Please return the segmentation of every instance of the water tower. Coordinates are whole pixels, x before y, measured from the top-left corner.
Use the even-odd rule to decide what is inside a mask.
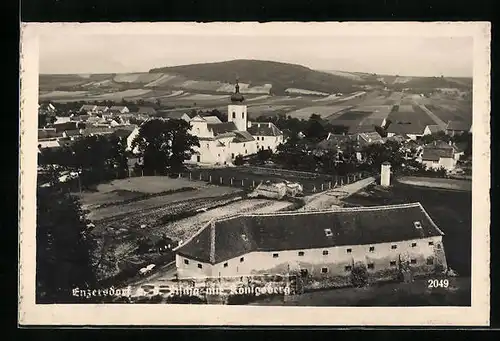
[[[384,187],[386,187],[390,186],[390,177],[391,169],[390,171],[391,166],[389,162],[385,161],[387,162],[383,162],[381,166],[381,172],[380,185]]]

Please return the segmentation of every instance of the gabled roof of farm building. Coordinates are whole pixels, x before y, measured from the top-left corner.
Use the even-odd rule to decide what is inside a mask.
[[[318,148],[323,149],[332,149],[332,148],[336,149],[341,146],[348,142],[352,141],[356,141],[356,135],[352,135],[352,134],[345,135],[335,134],[329,133],[329,134],[324,140],[320,141],[317,145]]]
[[[98,105],[94,105],[84,104],[86,105],[82,105],[82,108],[81,106],[80,111],[91,111],[96,110],[97,106]]]
[[[283,132],[277,128],[275,124],[271,122],[252,122],[250,127],[246,129],[251,135],[256,136],[278,136],[283,135]]]
[[[67,122],[57,123],[53,124],[53,126],[56,130],[58,132],[62,132],[66,130],[72,130],[77,129],[77,126],[78,122],[76,121],[69,121]]]
[[[209,123],[222,123],[222,121],[216,116],[206,116],[202,117],[202,118]]]
[[[427,125],[427,128],[430,130],[431,134],[434,134],[444,130],[438,125]]]
[[[80,130],[76,129],[74,130],[68,130],[64,131],[64,134],[69,137],[72,137],[81,135]]]
[[[55,132],[57,131],[53,128],[49,129],[38,129],[38,139],[44,139],[49,138],[58,137],[62,136],[62,132]]]
[[[83,115],[75,115],[70,117],[70,121],[87,121],[91,116],[87,114]]]
[[[465,131],[469,131],[471,126],[471,125],[465,122],[457,121],[449,121],[446,127],[446,130]]]
[[[422,156],[422,160],[429,161],[439,161],[440,158],[453,158],[454,154],[452,149],[428,149],[424,148],[423,154]]]
[[[168,119],[181,119],[185,116],[189,117],[188,115],[182,112],[174,112],[162,111],[158,111],[157,113],[160,117]]]
[[[425,130],[425,126],[421,124],[416,122],[414,123],[398,123],[394,122],[389,125],[387,132],[391,133],[402,134],[423,134],[424,130]]]
[[[220,123],[209,123],[207,124],[207,128],[213,132],[215,136],[228,132],[236,131],[238,130],[234,122],[224,122]]]
[[[126,108],[129,109],[125,106],[117,105],[119,106],[113,106],[109,108],[112,111],[116,111],[116,110],[120,111]]]
[[[86,136],[104,134],[110,134],[114,132],[114,130],[113,128],[105,127],[98,127],[92,126],[94,127],[88,127],[84,129],[82,135]]]
[[[109,107],[107,106],[102,105],[98,105],[96,108],[97,111],[104,111],[109,109]]]
[[[245,214],[214,221],[203,228],[189,240],[175,250],[180,255],[203,262],[218,263],[255,251],[268,252],[276,252],[288,250],[302,250],[340,246],[361,245],[367,245],[388,242],[396,242],[444,235],[419,203],[370,207],[347,208],[327,211],[301,212],[276,212],[272,214],[259,214],[249,215]],[[210,259],[212,232],[215,237],[214,259]],[[329,228],[332,233],[329,237],[324,230]],[[421,228],[416,228],[414,222],[420,222]]]
[[[376,132],[369,132],[365,133],[359,133],[358,135],[360,140],[361,140],[368,143],[383,143],[384,141],[384,139]]]
[[[373,132],[375,131],[375,127],[372,125],[358,125],[354,126],[350,126],[348,131],[350,134],[361,133],[369,132]]]
[[[157,110],[155,108],[146,106],[142,106],[133,112],[136,112],[134,113],[149,114],[156,114]]]
[[[233,140],[233,142],[237,143],[250,142],[255,140],[254,138],[249,132],[245,131],[236,131],[234,132],[236,136],[235,137]]]

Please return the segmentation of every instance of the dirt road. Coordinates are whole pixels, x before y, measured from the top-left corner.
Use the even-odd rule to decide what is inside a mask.
[[[306,197],[306,205],[299,209],[300,211],[315,210],[328,209],[339,204],[341,200],[357,192],[371,184],[375,181],[375,177],[369,177],[347,185]]]

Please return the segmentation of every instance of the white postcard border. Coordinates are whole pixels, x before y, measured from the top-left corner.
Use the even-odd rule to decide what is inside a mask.
[[[182,23],[26,23],[21,25],[20,173],[19,194],[20,207],[19,218],[19,324],[26,325],[117,325],[123,326],[146,325],[315,325],[320,326],[381,325],[408,326],[412,325],[431,326],[485,326],[489,324],[490,302],[489,253],[490,203],[489,197],[490,181],[490,24],[486,22],[459,22],[425,23],[414,22],[376,23],[359,22],[345,23],[275,23],[212,23],[208,24]],[[472,271],[471,275],[472,307],[276,307],[189,305],[84,304],[70,305],[35,305],[36,245],[35,241],[37,152],[36,147],[38,88],[38,36],[44,34],[61,34],[63,29],[64,35],[79,34],[187,34],[206,35],[210,34],[281,35],[390,36],[472,36],[474,40],[473,115],[473,142]],[[61,35],[62,48],[67,37]]]

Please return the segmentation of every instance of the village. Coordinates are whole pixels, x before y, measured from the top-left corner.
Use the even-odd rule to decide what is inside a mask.
[[[403,122],[392,122],[388,116],[346,131],[330,125],[314,113],[306,120],[253,115],[236,81],[225,110],[188,111],[184,112],[163,111],[151,104],[140,106],[135,102],[110,105],[84,104],[71,110],[60,103],[40,102],[38,139],[39,161],[39,186],[47,188],[57,183],[80,198],[88,230],[98,245],[96,250],[101,283],[134,287],[131,301],[181,302],[183,298],[174,294],[182,284],[191,289],[215,281],[226,295],[196,295],[185,302],[225,302],[238,285],[283,285],[304,291],[373,285],[379,282],[413,282],[422,278],[450,278],[464,272],[463,262],[448,251],[447,230],[423,197],[388,199],[390,191],[411,186],[452,197],[470,191],[472,127],[454,122],[421,126],[420,130]],[[355,202],[375,194],[386,197],[378,203],[366,205]],[[452,252],[463,246],[449,245]]]

